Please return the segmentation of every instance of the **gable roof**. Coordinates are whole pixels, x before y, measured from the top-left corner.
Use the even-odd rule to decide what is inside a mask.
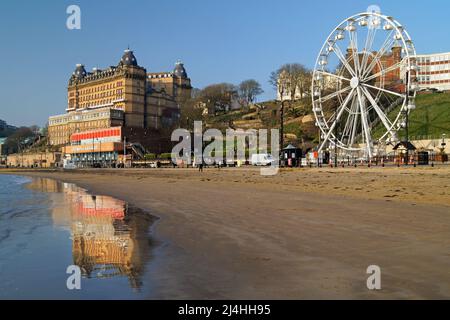
[[[416,150],[417,148],[410,142],[403,141],[398,143],[394,146],[393,150],[403,149],[412,150]]]

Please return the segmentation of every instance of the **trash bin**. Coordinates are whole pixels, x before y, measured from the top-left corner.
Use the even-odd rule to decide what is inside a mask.
[[[429,163],[429,153],[427,152],[418,152],[418,165],[428,165]]]

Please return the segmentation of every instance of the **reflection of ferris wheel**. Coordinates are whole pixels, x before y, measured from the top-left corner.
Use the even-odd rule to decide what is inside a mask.
[[[322,140],[319,151],[327,146],[336,147],[348,153],[362,151],[369,157],[374,156],[374,143],[385,144],[397,141],[397,131],[408,124],[401,118],[414,108],[414,102],[417,86],[414,82],[416,69],[415,60],[416,53],[413,42],[405,29],[394,18],[373,12],[366,12],[351,17],[345,20],[334,29],[326,40],[318,56],[314,70],[312,87],[313,97],[313,110]],[[374,128],[378,128],[375,135]]]

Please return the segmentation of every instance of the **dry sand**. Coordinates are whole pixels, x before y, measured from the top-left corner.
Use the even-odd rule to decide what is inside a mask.
[[[284,170],[275,177],[261,177],[257,169],[206,169],[202,174],[194,169],[134,169],[66,171],[18,171],[23,175],[53,178],[75,183],[95,193],[114,196],[147,210],[162,218],[153,231],[160,244],[150,271],[155,293],[148,298],[251,299],[391,299],[450,298],[450,167],[430,168],[394,168],[300,169]],[[374,292],[366,288],[366,268],[370,265],[380,265],[382,274],[382,290]]]

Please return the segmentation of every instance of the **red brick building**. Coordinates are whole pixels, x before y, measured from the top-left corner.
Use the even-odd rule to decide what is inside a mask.
[[[382,67],[383,70],[390,68],[396,64],[399,64],[398,68],[392,70],[383,75],[372,80],[372,85],[380,87],[383,82],[383,87],[390,90],[398,92],[405,92],[405,87],[401,80],[401,68],[400,63],[402,59],[402,48],[399,46],[393,46],[391,51],[381,56],[369,74],[374,75],[380,72]],[[377,51],[373,51],[367,59],[367,66],[370,66],[373,60],[377,55]],[[347,56],[351,64],[353,63],[352,54],[352,49],[349,48],[347,51]],[[363,55],[359,53],[359,58],[362,63],[363,60]]]

